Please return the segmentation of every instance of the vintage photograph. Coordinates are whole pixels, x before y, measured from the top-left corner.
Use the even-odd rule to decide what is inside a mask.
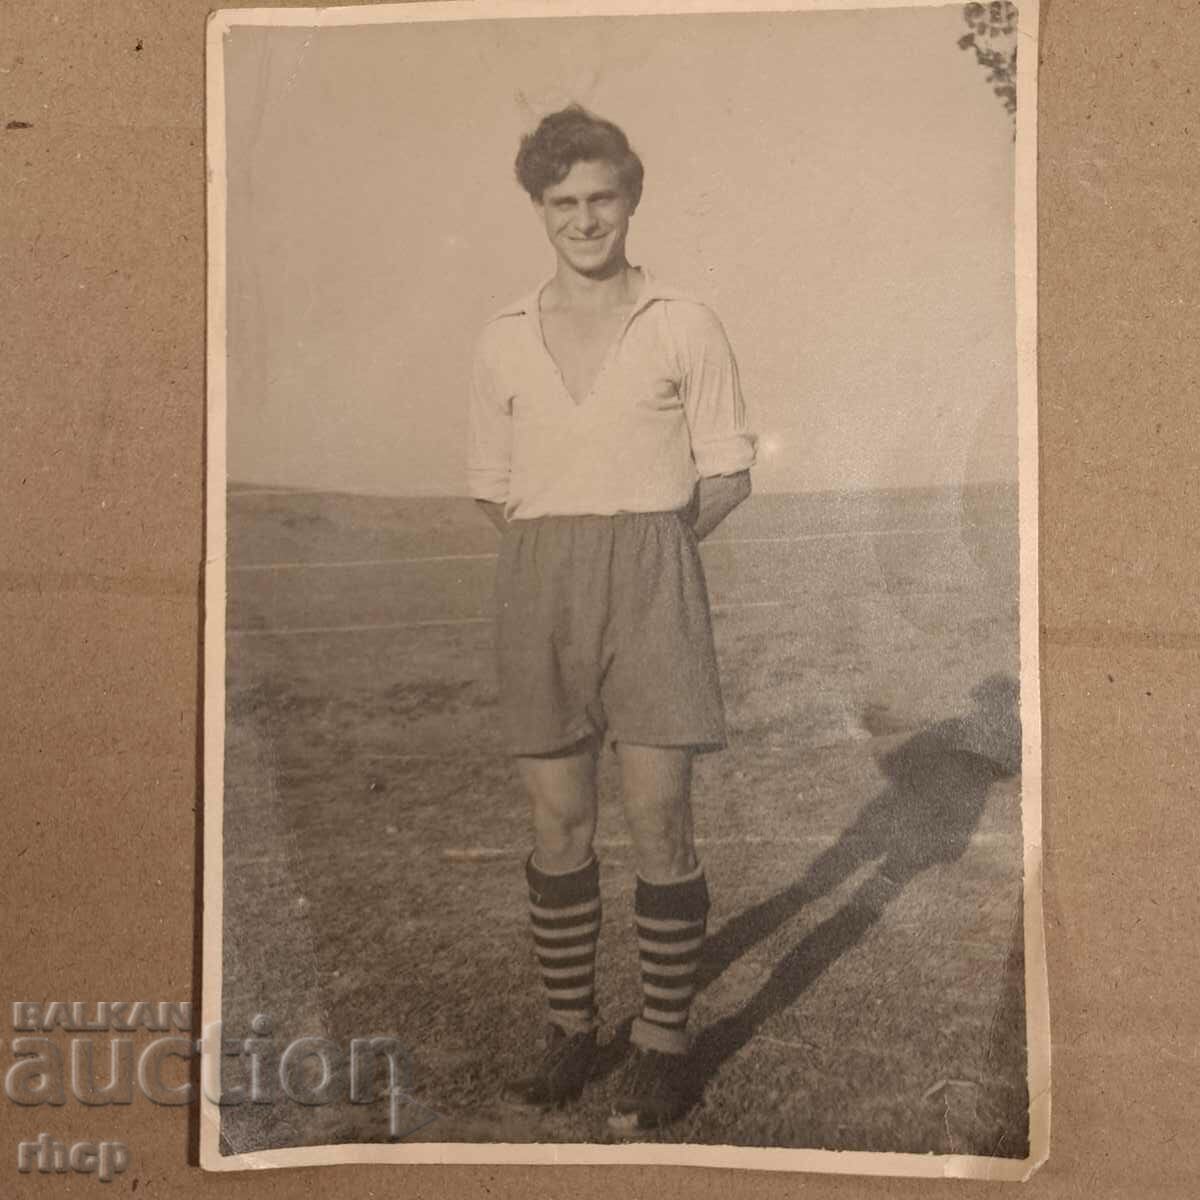
[[[1040,885],[1034,218],[1037,15],[1013,4],[545,4],[498,2],[220,12],[208,25],[209,401],[207,493],[203,1166],[216,1170],[346,1161],[664,1163],[1022,1179],[1048,1154],[1049,1068]]]

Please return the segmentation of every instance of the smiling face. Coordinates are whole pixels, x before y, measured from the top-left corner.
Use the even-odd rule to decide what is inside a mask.
[[[625,244],[629,223],[634,207],[615,167],[609,161],[577,161],[561,181],[545,189],[538,206],[550,241],[562,265],[580,274],[602,279],[625,265]]]

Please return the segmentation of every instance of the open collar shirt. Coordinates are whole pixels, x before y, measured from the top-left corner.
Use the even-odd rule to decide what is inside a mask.
[[[699,477],[734,474],[754,465],[756,439],[749,429],[735,359],[720,321],[709,308],[643,272],[642,290],[584,399],[573,399],[544,340],[540,310],[541,286],[530,296],[497,312],[485,325],[476,348],[471,380],[467,467],[469,492],[473,497],[503,504],[510,520],[546,516],[668,511],[686,507]]]

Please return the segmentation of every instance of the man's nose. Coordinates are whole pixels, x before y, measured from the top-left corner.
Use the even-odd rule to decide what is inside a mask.
[[[589,206],[585,205],[581,210],[580,221],[580,227],[585,232],[593,232],[598,225],[599,221],[598,213]]]

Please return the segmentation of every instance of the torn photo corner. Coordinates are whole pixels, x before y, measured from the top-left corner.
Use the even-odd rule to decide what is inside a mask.
[[[1000,3],[478,2],[216,11],[207,28],[209,270],[201,1164],[210,1171],[352,1162],[671,1164],[773,1170],[1023,1180],[1048,1157],[1050,1060],[1041,888],[1041,735],[1037,598],[1036,153],[1037,6]]]

